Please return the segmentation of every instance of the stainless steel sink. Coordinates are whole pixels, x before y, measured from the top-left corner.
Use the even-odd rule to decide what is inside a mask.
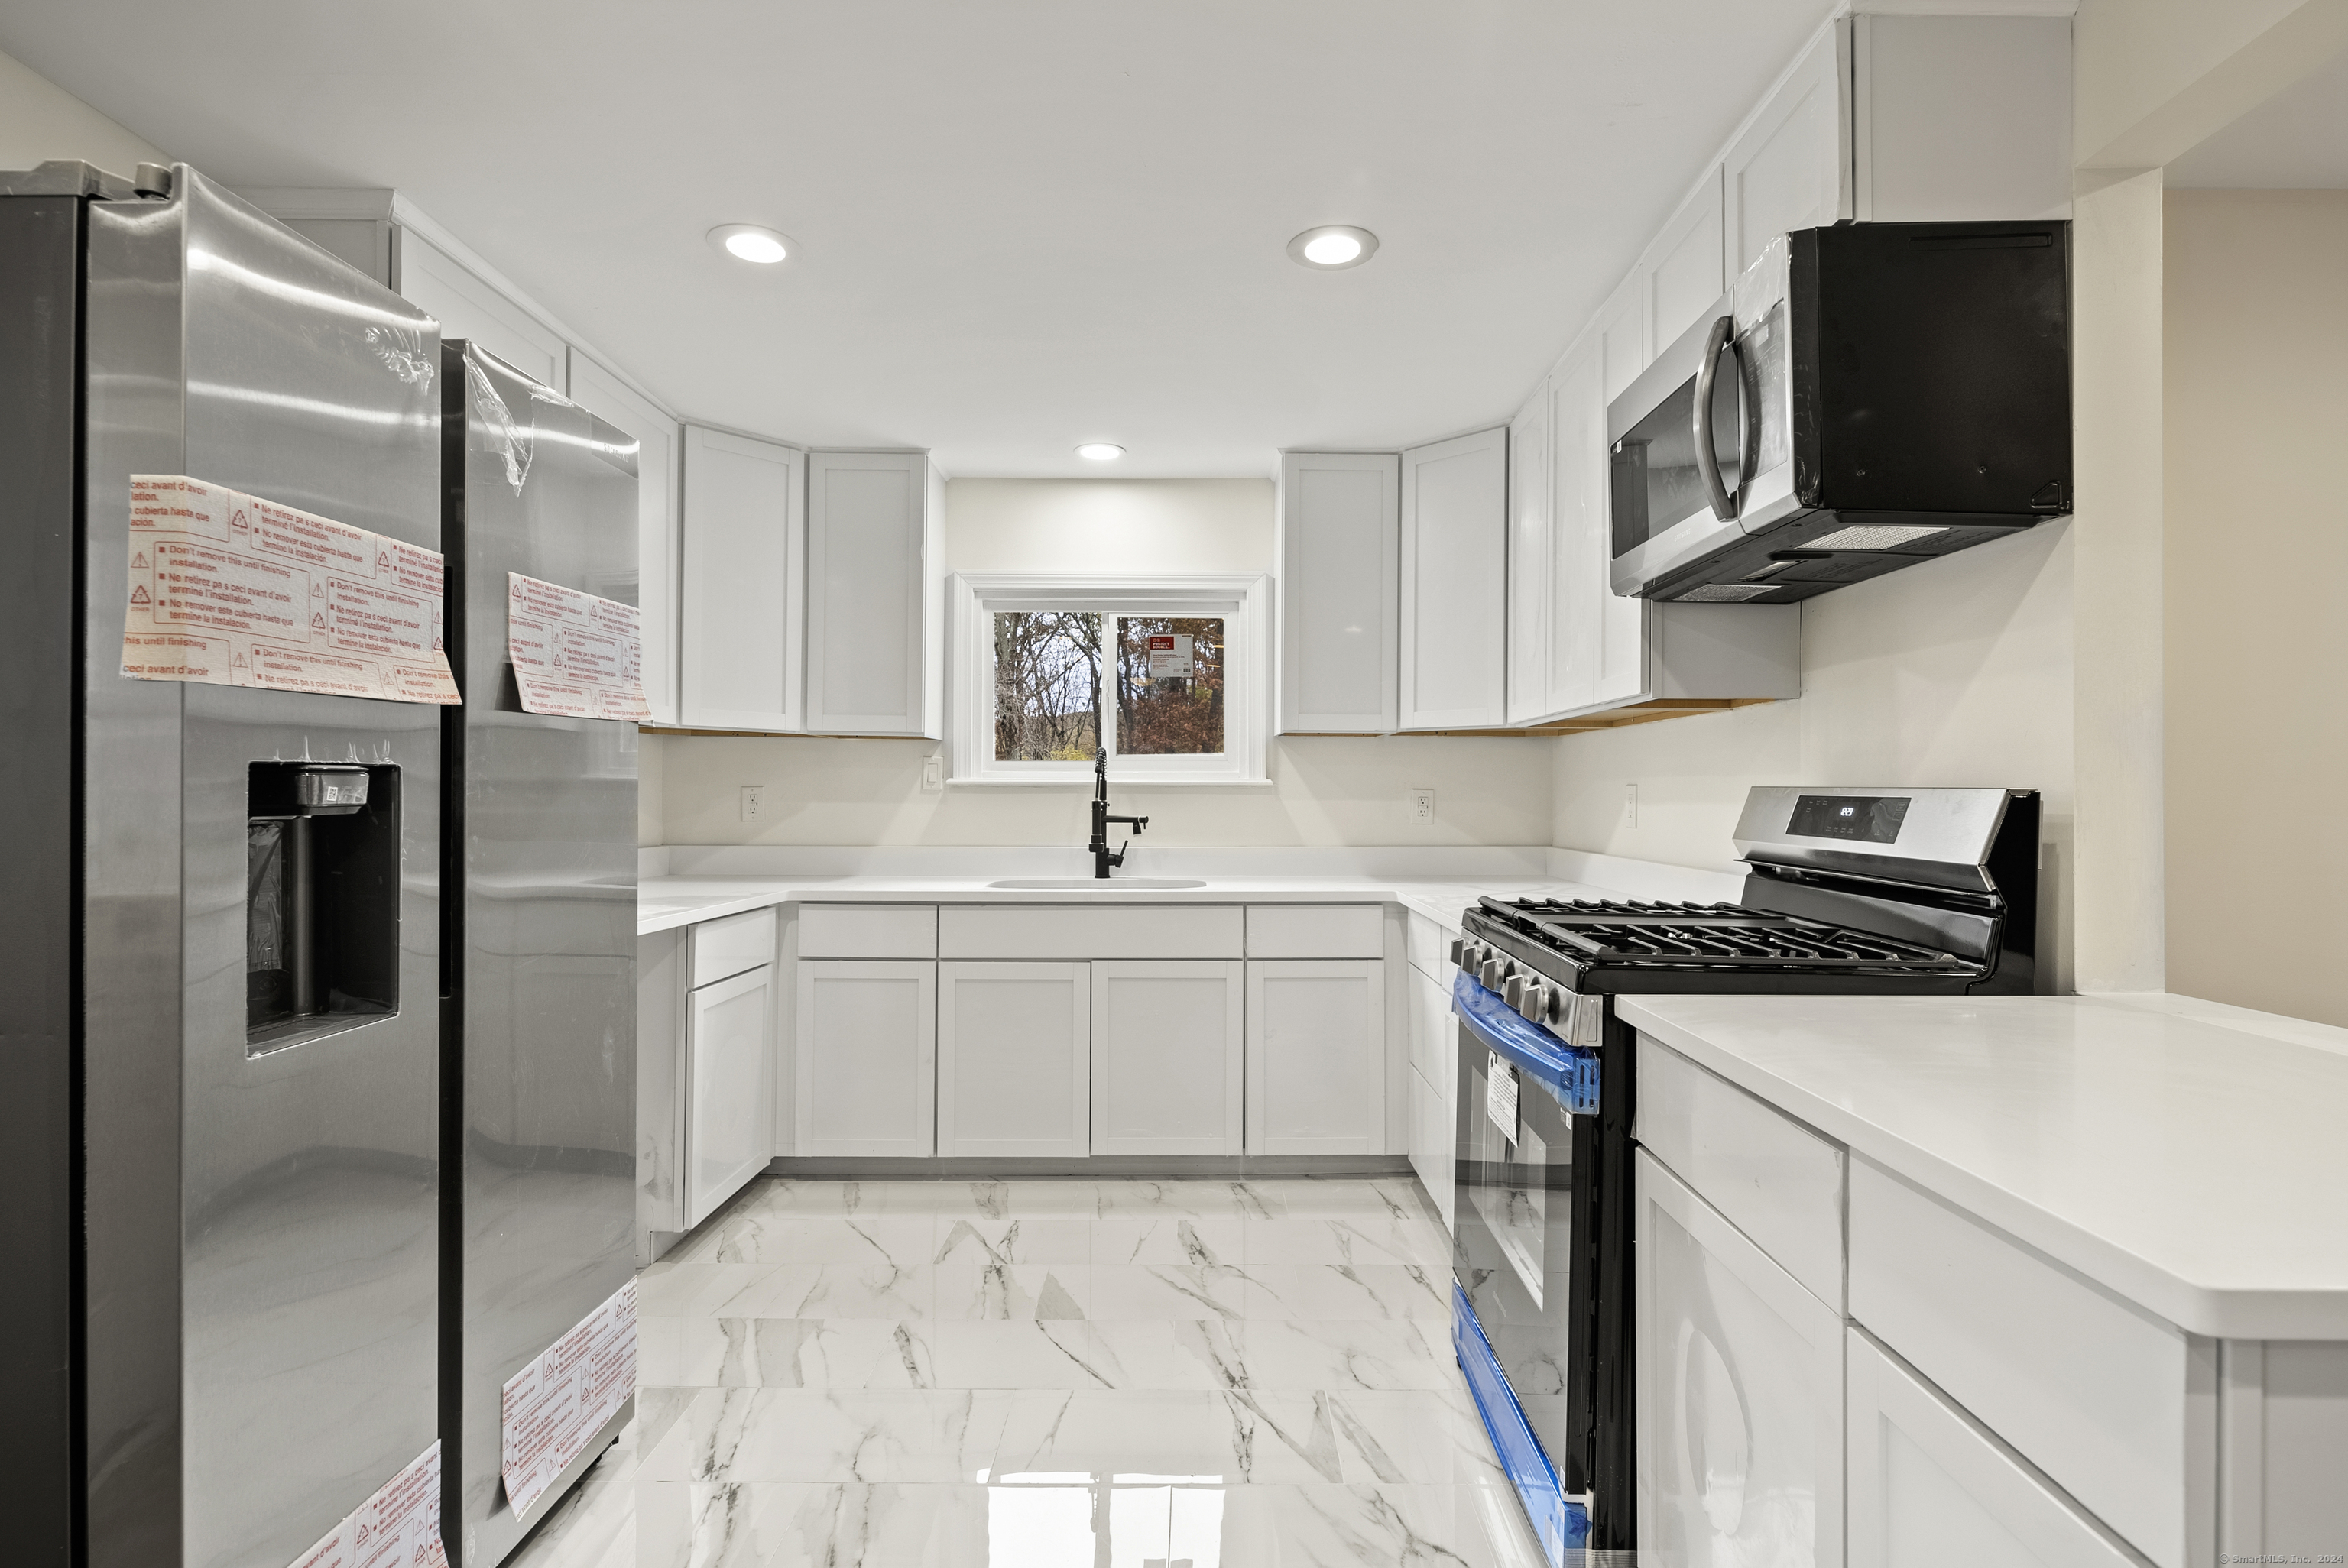
[[[1196,889],[1207,885],[1201,879],[1133,876],[1101,879],[1087,877],[1035,877],[1002,879],[988,884],[992,888],[1026,890],[1066,890],[1128,888],[1142,889]]]

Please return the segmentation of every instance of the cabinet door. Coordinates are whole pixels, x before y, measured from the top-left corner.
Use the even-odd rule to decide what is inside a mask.
[[[1847,1330],[1849,1560],[1853,1568],[1966,1568],[1988,1563],[2019,1568],[2122,1568],[2139,1560],[2116,1543],[2072,1501],[1861,1332]]]
[[[802,1156],[931,1156],[934,1152],[936,964],[921,960],[800,961],[796,979],[796,1152]]]
[[[1452,1184],[1456,1166],[1454,1106],[1456,1092],[1457,1029],[1446,984],[1413,967],[1406,977],[1409,1004],[1407,1022],[1411,1071],[1406,1077],[1412,1097],[1409,1151],[1411,1161],[1427,1192],[1435,1199],[1447,1229],[1452,1224]]]
[[[805,532],[801,497],[804,455],[794,447],[688,426],[685,442],[680,716],[685,725],[771,732],[803,729],[800,619],[805,580]]]
[[[932,681],[929,668],[938,642],[931,626],[929,577],[935,569],[926,456],[917,452],[816,452],[809,458],[808,531],[808,725],[819,733],[924,734]]]
[[[1649,357],[1658,355],[1700,319],[1725,290],[1721,171],[1716,165],[1653,241],[1643,264],[1647,275]]]
[[[1608,525],[1603,334],[1592,332],[1553,370],[1547,385],[1547,414],[1550,431],[1552,537],[1550,567],[1553,607],[1547,683],[1548,712],[1580,711],[1596,701],[1600,641],[1613,613],[1607,574],[1610,529]]]
[[[1088,1153],[1091,1009],[1091,967],[1086,963],[944,962],[938,966],[938,1064],[937,1153],[942,1156],[1082,1156]]]
[[[1549,451],[1548,384],[1544,380],[1508,426],[1507,686],[1506,722],[1512,725],[1532,722],[1550,712],[1549,672],[1551,661],[1553,579],[1552,497],[1548,477]]]
[[[1772,239],[1796,230],[1830,225],[1851,216],[1849,24],[1842,21],[1822,32],[1725,157],[1724,170],[1729,275],[1732,280],[1755,262]]]
[[[1245,967],[1238,961],[1099,960],[1092,965],[1091,1149],[1100,1155],[1236,1154],[1242,1151]]]
[[[767,1164],[774,1143],[771,1113],[773,1100],[768,1074],[773,1055],[773,969],[770,964],[690,991],[686,1008],[686,1226],[698,1225]]]
[[[678,422],[575,348],[569,359],[569,397],[638,441],[638,574],[634,601],[641,617],[643,684],[654,724],[677,724],[677,603],[680,538],[677,507]]]
[[[1377,960],[1251,961],[1247,967],[1248,1003],[1247,1152],[1252,1154],[1377,1153],[1386,1152],[1385,1102],[1387,1059],[1385,1023],[1384,964]]]
[[[1286,733],[1384,733],[1397,726],[1399,577],[1399,457],[1390,454],[1288,454],[1282,456],[1279,516],[1280,731]]]
[[[564,384],[566,345],[559,334],[514,300],[409,229],[398,233],[398,293],[441,322],[443,340],[462,338],[477,343],[514,369],[551,390]]]
[[[1636,1411],[1638,1531],[1641,1556],[1667,1563],[1767,1563],[1793,1568],[1840,1568],[1842,1553],[1844,1402],[1841,1320],[1643,1150],[1636,1155]]]
[[[1504,721],[1507,634],[1508,460],[1506,429],[1495,429],[1407,450],[1402,456],[1402,545],[1399,725],[1406,730],[1498,726]]]

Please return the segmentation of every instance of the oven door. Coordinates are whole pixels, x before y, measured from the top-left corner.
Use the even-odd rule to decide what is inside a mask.
[[[1455,1274],[1511,1393],[1570,1498],[1587,1496],[1591,1452],[1590,1293],[1595,1272],[1583,1211],[1589,1204],[1590,1183],[1576,1176],[1594,1168],[1598,1118],[1570,1114],[1549,1087],[1491,1049],[1474,1026],[1461,1022],[1457,1061]]]
[[[1643,596],[1692,565],[1783,521],[1801,509],[1794,492],[1790,338],[1786,292],[1785,241],[1780,238],[1746,276],[1663,353],[1608,409],[1612,589],[1618,595]],[[1741,593],[1729,588],[1700,591],[1695,597],[1726,602],[1768,591],[1765,579]]]

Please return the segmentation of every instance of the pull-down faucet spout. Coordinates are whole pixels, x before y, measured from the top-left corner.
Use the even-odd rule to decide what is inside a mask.
[[[1091,834],[1088,848],[1094,859],[1094,878],[1108,880],[1111,868],[1122,865],[1129,839],[1113,852],[1108,849],[1107,839],[1107,826],[1112,823],[1130,825],[1136,834],[1145,830],[1149,818],[1146,815],[1138,816],[1109,815],[1106,770],[1107,752],[1105,746],[1098,749],[1096,761],[1096,792],[1091,809]]]

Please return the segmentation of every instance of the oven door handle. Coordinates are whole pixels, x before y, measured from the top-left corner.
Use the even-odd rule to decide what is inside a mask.
[[[1724,353],[1735,357],[1733,316],[1724,313],[1712,323],[1695,377],[1692,419],[1697,467],[1717,519],[1735,522],[1738,514],[1738,502],[1725,483],[1713,437],[1711,408],[1720,358]],[[1744,466],[1744,438],[1740,421],[1737,457],[1740,475]]]
[[[1600,1059],[1597,1051],[1571,1045],[1524,1020],[1498,996],[1479,984],[1472,974],[1462,968],[1454,981],[1454,1012],[1476,1039],[1544,1087],[1570,1114],[1594,1114],[1599,1111]]]

